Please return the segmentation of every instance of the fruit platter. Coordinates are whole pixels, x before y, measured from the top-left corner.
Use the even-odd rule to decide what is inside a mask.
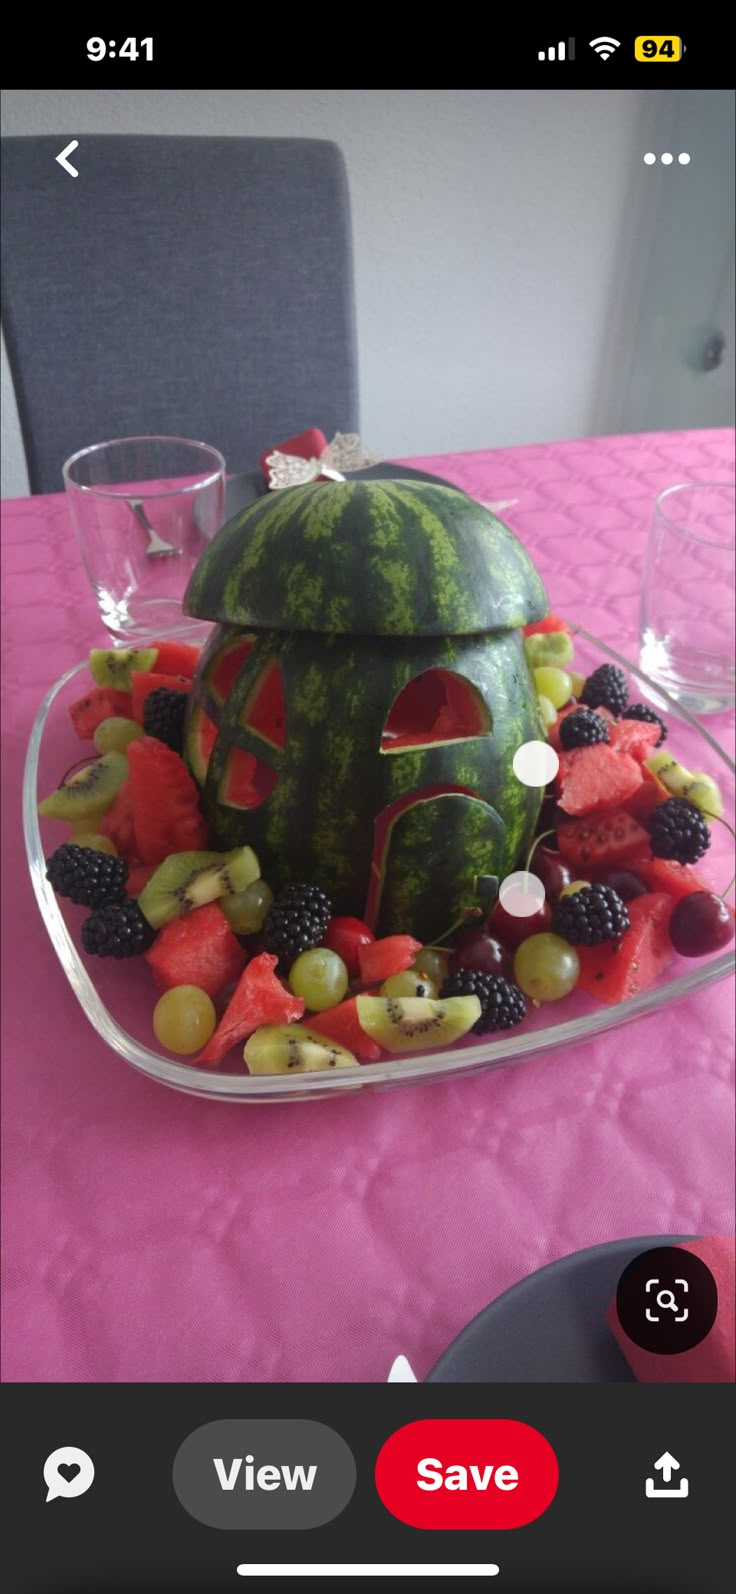
[[[734,766],[713,738],[634,668],[565,617],[555,616],[533,565],[508,529],[462,493],[436,486],[374,482],[289,489],[237,515],[213,540],[192,580],[184,609],[203,623],[193,640],[159,639],[138,647],[95,648],[52,688],[40,708],[29,745],[24,788],[24,824],[30,872],[43,920],[76,997],[106,1044],[147,1076],[188,1093],[234,1102],[300,1100],[520,1063],[644,1015],[730,972],[733,965]],[[555,751],[555,773],[538,786],[514,774],[517,749],[540,744]],[[502,889],[515,870],[539,895],[520,909]],[[356,595],[356,571],[362,556],[366,579]],[[385,553],[398,526],[401,552]]]

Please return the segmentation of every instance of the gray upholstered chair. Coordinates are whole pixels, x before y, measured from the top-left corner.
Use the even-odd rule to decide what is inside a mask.
[[[58,136],[3,139],[2,317],[33,493],[62,489],[61,464],[76,449],[110,437],[158,433],[196,438],[220,447],[231,471],[253,468],[263,448],[311,425],[326,432],[357,429],[357,386],[349,199],[342,155],[333,143],[296,139],[82,136],[71,158],[80,174],[74,179],[55,162],[69,131]]]

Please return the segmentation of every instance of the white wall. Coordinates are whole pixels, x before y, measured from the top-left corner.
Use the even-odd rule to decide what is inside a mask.
[[[96,90],[5,91],[3,134],[58,133],[60,144],[79,138],[76,160],[83,181],[85,132],[319,136],[337,141],[346,157],[353,204],[363,438],[385,455],[403,456],[577,436],[606,425],[595,408],[606,347],[608,312],[618,273],[617,256],[633,171],[641,165],[648,98],[643,91],[349,90]],[[21,443],[3,350],[3,496],[27,492]]]

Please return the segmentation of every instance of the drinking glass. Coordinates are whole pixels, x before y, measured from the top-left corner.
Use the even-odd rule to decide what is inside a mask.
[[[183,616],[181,604],[191,574],[206,546],[223,523],[225,495],[225,460],[217,448],[192,440],[155,436],[112,440],[83,449],[66,461],[63,472],[73,526],[104,625],[119,638],[139,638],[187,629],[195,623]]]
[[[692,714],[719,713],[734,707],[736,682],[734,637],[736,614],[735,515],[736,491],[734,484],[690,483],[667,488],[656,500],[646,562],[642,594],[640,662],[643,671],[662,686]]]

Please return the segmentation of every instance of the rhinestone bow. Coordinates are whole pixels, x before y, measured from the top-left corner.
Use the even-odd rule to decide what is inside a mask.
[[[324,478],[335,481],[344,481],[347,474],[380,462],[378,457],[363,448],[358,434],[345,434],[337,432],[320,457],[305,458],[286,454],[276,450],[266,457],[269,490],[274,490],[305,484]]]

